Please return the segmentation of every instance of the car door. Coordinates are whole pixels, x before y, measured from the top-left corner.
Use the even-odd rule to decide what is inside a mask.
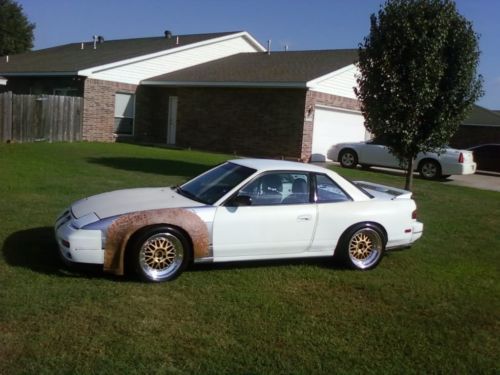
[[[213,226],[213,246],[214,258],[219,260],[244,258],[250,259],[269,256],[269,257],[306,252],[311,244],[317,217],[317,209],[316,204],[312,203],[310,178],[308,173],[287,172],[273,172],[261,175],[244,187],[227,202],[217,208]],[[295,188],[298,184],[302,186],[302,192]],[[241,205],[241,201],[246,201],[248,205]]]
[[[379,138],[378,139],[374,139],[366,143],[365,146],[361,147],[359,151],[359,162],[362,164],[375,165],[379,166],[396,167],[399,165],[398,160],[390,152],[383,139]]]

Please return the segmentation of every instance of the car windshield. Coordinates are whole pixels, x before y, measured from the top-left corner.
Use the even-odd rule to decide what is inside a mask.
[[[203,174],[196,177],[177,188],[177,192],[184,196],[202,203],[209,204],[213,204],[221,198],[240,183],[253,174],[256,170],[233,163],[227,162],[216,167]]]

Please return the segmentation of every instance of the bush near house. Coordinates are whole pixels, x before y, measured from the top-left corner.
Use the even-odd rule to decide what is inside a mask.
[[[215,373],[343,373],[350,372],[407,373],[495,373],[498,369],[500,287],[498,268],[500,261],[500,201],[498,193],[444,185],[440,183],[417,180],[414,187],[420,218],[426,225],[424,236],[411,250],[389,254],[375,271],[355,272],[340,268],[328,260],[266,262],[194,266],[174,282],[157,285],[143,284],[132,279],[108,276],[94,270],[69,272],[58,260],[51,226],[58,212],[77,198],[118,188],[176,184],[231,156],[161,149],[119,144],[38,144],[0,145],[0,244],[0,373]],[[340,171],[348,177],[401,186],[403,178],[369,171]]]

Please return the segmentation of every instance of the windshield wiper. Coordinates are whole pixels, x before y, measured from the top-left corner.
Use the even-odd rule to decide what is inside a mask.
[[[200,199],[194,194],[188,191],[184,190],[179,186],[178,185],[175,189],[177,193],[188,198],[196,201],[202,203],[206,204],[206,202],[205,202]]]

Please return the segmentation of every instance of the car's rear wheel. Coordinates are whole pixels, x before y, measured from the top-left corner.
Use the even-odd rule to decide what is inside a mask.
[[[188,242],[183,234],[176,229],[168,226],[158,226],[147,229],[138,236],[133,246],[133,260],[136,273],[142,280],[150,282],[159,282],[171,280],[179,276],[182,272],[189,261],[190,251]]]
[[[347,168],[354,168],[357,166],[358,162],[358,158],[356,152],[352,150],[348,149],[344,150],[342,150],[339,155],[339,160],[342,167]]]
[[[348,231],[344,237],[341,249],[341,257],[346,265],[353,269],[362,270],[367,270],[375,268],[378,265],[382,258],[385,250],[385,242],[383,234],[376,226],[366,224],[357,226]]]
[[[436,179],[440,177],[441,177],[441,169],[440,165],[437,161],[430,159],[426,159],[422,161],[421,161],[419,165],[419,173],[422,178],[427,179]]]

